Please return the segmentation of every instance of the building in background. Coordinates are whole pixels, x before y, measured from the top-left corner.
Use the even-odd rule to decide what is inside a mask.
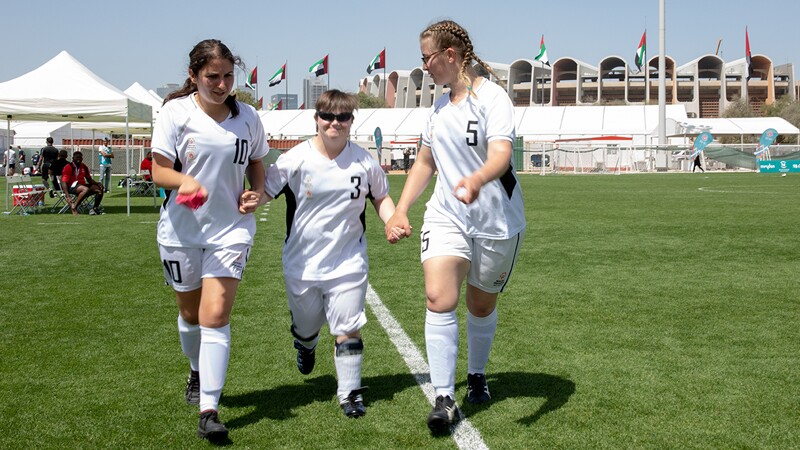
[[[307,109],[314,109],[317,100],[321,94],[327,90],[326,78],[322,77],[311,77],[303,80],[303,97],[306,110]]]
[[[270,103],[274,105],[282,101],[281,109],[287,110],[298,109],[298,98],[297,94],[275,94],[270,97]]]
[[[180,85],[172,83],[167,83],[156,89],[156,92],[162,99],[167,97],[167,95],[181,87]]]
[[[563,57],[553,61],[551,67],[530,59],[519,59],[508,64],[488,62],[494,73],[490,74],[481,66],[474,66],[478,73],[497,82],[507,90],[514,106],[649,105],[658,105],[658,56],[651,57],[641,71],[617,56],[606,56],[595,65],[570,57]],[[796,100],[800,95],[800,84],[795,80],[793,63],[775,65],[767,55],[753,55],[750,64],[743,58],[732,61],[724,61],[718,56],[709,54],[680,65],[670,56],[665,57],[666,101],[668,105],[684,105],[690,118],[719,118],[729,105],[744,97],[756,116],[760,116],[763,107],[785,96]],[[359,80],[359,91],[370,95],[384,98],[387,106],[397,108],[427,108],[448,89],[434,83],[427,72],[418,67],[410,70],[394,70],[385,75],[377,73]]]

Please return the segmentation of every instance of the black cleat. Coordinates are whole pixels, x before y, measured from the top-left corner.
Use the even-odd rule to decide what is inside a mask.
[[[367,389],[366,386],[358,389],[351,391],[347,398],[340,403],[344,413],[347,417],[356,418],[366,415],[366,410],[361,393]]]
[[[188,404],[195,405],[199,404],[200,396],[200,385],[199,372],[195,371],[190,371],[189,377],[187,381],[185,392],[185,399]]]
[[[447,433],[452,425],[456,423],[460,417],[460,413],[454,401],[450,396],[440,396],[436,398],[434,406],[427,419],[427,424],[432,433],[437,434]]]
[[[486,380],[485,374],[468,374],[467,381],[467,388],[466,401],[472,404],[480,404],[485,403],[491,400],[491,397]]]
[[[217,410],[208,410],[200,413],[198,429],[198,437],[206,439],[212,442],[220,442],[226,440],[228,435],[228,430],[219,420]]]
[[[294,346],[297,350],[297,368],[302,374],[307,375],[313,371],[315,364],[315,347],[310,349],[309,349],[304,346],[297,340],[294,341]]]

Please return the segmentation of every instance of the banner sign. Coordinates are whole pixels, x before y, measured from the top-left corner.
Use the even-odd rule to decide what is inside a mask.
[[[758,168],[760,173],[777,173],[800,172],[800,160],[758,160]]]
[[[758,156],[767,151],[778,135],[778,133],[775,129],[772,128],[765,130],[760,139],[759,145],[754,155]]]
[[[703,151],[705,147],[713,141],[713,137],[711,133],[707,132],[703,132],[697,136],[694,141],[693,148],[693,152],[689,158],[693,158]]]

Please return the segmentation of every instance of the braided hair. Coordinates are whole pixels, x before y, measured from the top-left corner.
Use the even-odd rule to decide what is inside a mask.
[[[202,68],[213,59],[219,58],[228,60],[235,66],[243,67],[241,59],[237,56],[233,55],[227,46],[220,41],[215,39],[207,39],[196,44],[190,53],[189,70],[197,77]],[[187,77],[183,86],[179,89],[167,95],[163,103],[164,104],[171,100],[187,96],[198,90],[196,84],[192,82],[191,77]],[[236,117],[239,113],[239,109],[235,95],[229,95],[225,100],[225,104],[229,107],[232,117]]]
[[[489,65],[479,58],[474,51],[473,45],[467,31],[459,24],[451,20],[442,20],[427,27],[420,35],[420,40],[430,38],[435,46],[441,49],[452,48],[460,54],[462,58],[462,62],[459,72],[459,78],[467,87],[471,95],[476,96],[471,87],[471,83],[467,75],[467,71],[472,61],[475,61],[483,67],[492,75],[499,80],[499,78]]]

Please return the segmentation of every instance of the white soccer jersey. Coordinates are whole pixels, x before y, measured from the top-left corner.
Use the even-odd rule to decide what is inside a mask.
[[[266,155],[268,148],[262,124],[254,108],[239,102],[240,113],[235,118],[230,116],[221,123],[217,123],[200,108],[193,95],[169,101],[161,110],[153,132],[152,151],[172,161],[176,170],[194,177],[208,192],[207,202],[195,211],[175,202],[177,191],[170,193],[162,206],[157,235],[158,243],[165,246],[182,247],[223,247],[233,244],[252,244],[255,231],[255,220],[252,214],[241,214],[238,210],[239,198],[244,189],[245,174],[250,160],[259,160]]]
[[[334,160],[329,160],[318,151],[310,139],[284,153],[267,170],[266,193],[274,198],[285,193],[287,205],[287,234],[283,251],[284,274],[288,277],[305,280],[326,280],[359,273],[367,273],[368,265],[365,234],[365,212],[368,198],[381,199],[388,195],[388,179],[378,163],[364,148],[350,142]]]
[[[438,172],[434,193],[427,206],[448,217],[468,236],[492,239],[507,239],[521,232],[526,226],[521,188],[512,165],[503,176],[484,185],[480,190],[477,200],[466,206],[453,195],[455,185],[463,178],[470,175],[484,165],[488,155],[488,142],[499,139],[513,142],[515,136],[513,106],[506,92],[496,84],[485,79],[475,91],[476,97],[469,95],[458,104],[451,104],[448,93],[438,98],[430,110],[426,127],[423,132],[422,143],[431,148]]]

